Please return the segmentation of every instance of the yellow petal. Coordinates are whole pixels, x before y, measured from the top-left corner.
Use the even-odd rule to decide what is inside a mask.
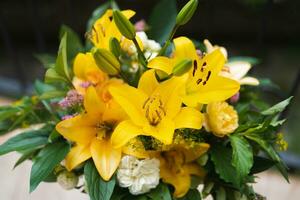
[[[138,158],[143,159],[148,158],[150,156],[149,152],[145,150],[143,143],[139,139],[135,138],[131,140],[122,148],[122,152],[125,154],[134,156]]]
[[[143,129],[144,133],[143,135],[148,135],[153,137],[165,144],[168,145],[172,143],[174,134],[175,128],[174,122],[169,119],[170,118],[164,117],[156,127],[150,126],[146,127]],[[141,133],[140,135],[142,135]]]
[[[81,79],[85,79],[85,68],[87,64],[88,62],[89,64],[89,60],[85,54],[81,53],[79,53],[75,58],[73,68],[75,76]]]
[[[56,130],[64,137],[69,140],[76,142],[80,144],[88,144],[94,138],[96,134],[95,129],[93,126],[91,126],[89,117],[86,115],[79,115],[69,119],[59,122],[56,126]]]
[[[78,145],[72,148],[71,150],[66,157],[66,166],[67,170],[71,171],[71,170],[75,168],[83,162],[87,160],[91,157],[90,146],[90,144],[86,145]]]
[[[231,79],[219,76],[218,76],[213,79],[209,81],[207,85],[204,87],[202,87],[196,92],[191,93],[184,96],[183,101],[186,105],[193,107],[197,106],[198,103],[207,104],[211,102],[222,101],[223,101],[229,98],[238,92],[240,88],[240,84],[238,82]]]
[[[173,40],[175,48],[174,57],[176,60],[181,59],[191,59],[193,60],[198,59],[198,58],[195,47],[192,41],[186,37],[179,37]]]
[[[142,130],[137,126],[133,124],[129,119],[118,124],[111,136],[112,145],[116,148],[118,148],[122,147],[128,143],[129,141],[137,136],[142,134]]]
[[[172,170],[167,167],[166,168],[166,163],[165,165],[161,163],[160,171],[160,175],[162,178],[163,182],[165,182],[171,184],[175,189],[174,196],[177,198],[183,197],[188,191],[190,189],[191,181],[190,175],[185,173],[179,173],[177,174],[172,172]]]
[[[94,87],[89,87],[87,90],[84,100],[84,105],[85,109],[89,115],[91,115],[95,117],[96,118],[100,118],[99,120],[101,120],[101,116],[103,113],[105,109],[105,105],[104,103],[98,95]]]
[[[203,178],[205,175],[205,170],[198,165],[198,164],[193,163],[189,163],[183,166],[184,170],[184,171],[188,172],[191,175],[196,175]]]
[[[207,152],[210,147],[211,146],[207,143],[197,143],[195,146],[191,147],[185,147],[181,148],[181,150],[183,153],[185,157],[185,162],[191,162],[197,159],[205,153]]]
[[[122,85],[120,86],[111,86],[109,89],[110,92],[113,97],[113,98],[123,109],[131,119],[136,125],[142,125],[146,123],[148,122],[142,112],[142,109],[143,105],[147,98],[147,95],[140,90],[137,89],[133,87],[126,85]]]
[[[176,116],[174,120],[175,122],[175,129],[184,128],[201,129],[202,126],[203,116],[201,112],[193,108],[188,107],[184,107],[184,109],[183,107],[177,116]]]
[[[148,67],[153,69],[160,70],[168,74],[169,76],[172,73],[173,69],[173,63],[172,59],[166,57],[160,56],[155,58],[154,58],[149,61],[148,66]]]
[[[143,91],[149,96],[150,96],[157,87],[159,84],[156,78],[155,74],[155,70],[149,70],[145,72],[144,73],[141,77],[139,81],[138,88],[139,89]]]
[[[108,181],[117,169],[121,159],[121,153],[122,155],[121,149],[117,149],[112,147],[110,140],[100,140],[96,138],[95,138],[92,143],[90,148],[92,157],[96,167],[101,177],[106,181]]]

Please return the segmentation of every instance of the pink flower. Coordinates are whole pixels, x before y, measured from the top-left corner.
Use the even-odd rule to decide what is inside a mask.
[[[70,90],[67,94],[67,96],[62,100],[58,103],[61,108],[66,109],[72,107],[76,105],[78,105],[82,104],[83,100],[83,96],[80,94],[75,90]]]
[[[134,25],[137,32],[145,31],[147,25],[145,21],[146,20],[141,19],[143,20],[139,20],[139,21],[134,24],[136,25]]]

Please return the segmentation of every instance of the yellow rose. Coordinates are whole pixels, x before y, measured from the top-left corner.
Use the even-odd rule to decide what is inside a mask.
[[[235,109],[226,102],[215,102],[207,105],[207,113],[205,119],[206,117],[206,122],[205,127],[209,130],[215,135],[219,137],[223,137],[235,131],[238,126],[238,115]]]

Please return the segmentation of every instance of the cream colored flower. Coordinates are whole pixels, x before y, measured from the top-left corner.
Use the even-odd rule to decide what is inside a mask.
[[[134,195],[137,195],[145,193],[156,187],[159,183],[160,176],[159,172],[159,160],[154,158],[150,159],[139,160],[136,157],[127,155],[122,158],[119,168],[117,172],[117,177],[120,187],[129,188],[130,193]]]
[[[78,183],[79,179],[78,176],[76,176],[73,172],[69,172],[65,170],[66,171],[61,172],[57,177],[57,181],[61,187],[65,189],[66,190],[70,190],[76,187]]]
[[[233,132],[237,129],[238,125],[238,115],[234,108],[231,106],[226,102],[215,102],[207,105],[207,109],[206,110],[207,114],[205,116],[204,128],[205,127],[207,131],[211,132],[215,135],[219,137],[223,137]]]
[[[225,65],[224,70],[222,70],[221,75],[225,77],[230,78],[237,81],[242,85],[251,85],[255,86],[259,85],[259,81],[256,78],[247,76],[246,75],[252,67],[251,63],[244,61],[234,61],[230,62],[227,62]],[[205,39],[204,42],[205,48],[206,46],[207,53],[210,53],[216,49],[220,48],[220,49],[227,61],[228,54],[226,48],[218,46],[219,45],[212,45],[209,40]]]
[[[141,40],[143,44],[145,53],[144,51],[145,56],[147,59],[151,59],[157,56],[161,48],[160,44],[153,40],[149,39],[145,32],[137,32],[137,35]]]

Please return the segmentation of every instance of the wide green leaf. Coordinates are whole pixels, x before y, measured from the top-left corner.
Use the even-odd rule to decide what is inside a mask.
[[[147,195],[149,197],[154,200],[172,200],[172,199],[169,189],[167,185],[163,183],[160,183],[156,188],[150,191]]]
[[[178,199],[180,200],[200,200],[202,199],[200,193],[197,189],[192,189],[190,190],[189,190],[187,194],[183,197],[181,198]]]
[[[210,150],[211,160],[213,161],[215,168],[217,174],[219,174],[220,178],[227,182],[229,182],[238,187],[241,181],[238,179],[241,178],[237,176],[237,171],[233,165],[232,164],[232,150],[223,146],[219,144],[220,145],[216,145]]]
[[[61,39],[59,48],[58,55],[56,61],[55,67],[54,69],[57,74],[67,79],[67,80],[71,80],[71,78],[69,70],[67,54],[67,49],[68,33],[65,33]]]
[[[84,173],[85,179],[87,185],[88,191],[89,197],[90,195],[91,200],[110,200],[111,197],[116,183],[116,181],[114,176],[108,181],[104,181],[99,174],[92,160],[89,160],[85,165],[84,169]]]
[[[228,138],[230,138],[231,145],[233,150],[232,159],[232,164],[236,169],[238,173],[237,175],[240,177],[240,180],[244,180],[247,176],[248,175],[253,164],[253,154],[252,149],[248,141],[241,136],[236,135],[232,135]]]
[[[292,96],[287,99],[283,101],[282,101],[279,103],[266,110],[265,110],[262,112],[260,113],[263,115],[271,115],[276,114],[282,112],[290,103],[292,98],[293,98]]]
[[[15,168],[21,164],[25,161],[29,159],[34,155],[36,154],[37,150],[38,149],[33,149],[23,152],[22,153],[22,154],[15,164],[13,168]]]
[[[70,150],[70,146],[67,142],[63,141],[57,141],[59,142],[49,144],[39,152],[39,153],[35,159],[31,170],[30,181],[30,192],[34,191],[39,184],[43,181],[51,174],[54,169],[65,157],[69,151]]]
[[[174,26],[176,21],[177,11],[176,4],[176,0],[160,0],[162,1],[158,1],[157,5],[154,8],[150,16],[148,21],[150,26],[149,35],[150,38],[155,40],[161,43],[165,42],[170,34]]]
[[[262,172],[276,165],[279,162],[276,162],[276,161],[265,158],[264,157],[254,156],[254,163],[251,169],[251,172],[250,173],[254,174]]]
[[[44,67],[48,69],[49,68],[51,68],[55,66],[55,56],[48,54],[35,54],[34,57],[38,59]]]
[[[65,25],[62,25],[60,31],[60,39],[63,39],[64,35],[67,34],[67,48],[66,46],[67,52],[67,57],[69,61],[74,59],[76,55],[84,50],[81,40],[77,33],[74,31],[69,27]]]
[[[48,140],[48,136],[51,130],[44,128],[46,129],[42,129],[33,131],[26,131],[28,132],[21,133],[5,142],[4,144],[0,145],[0,155],[1,155],[14,151],[19,151],[31,149],[35,148],[39,146],[44,145],[46,144]]]
[[[20,112],[20,109],[15,107],[5,107],[5,110],[4,108],[0,110],[0,121],[2,121],[11,117],[15,115],[19,112]]]

